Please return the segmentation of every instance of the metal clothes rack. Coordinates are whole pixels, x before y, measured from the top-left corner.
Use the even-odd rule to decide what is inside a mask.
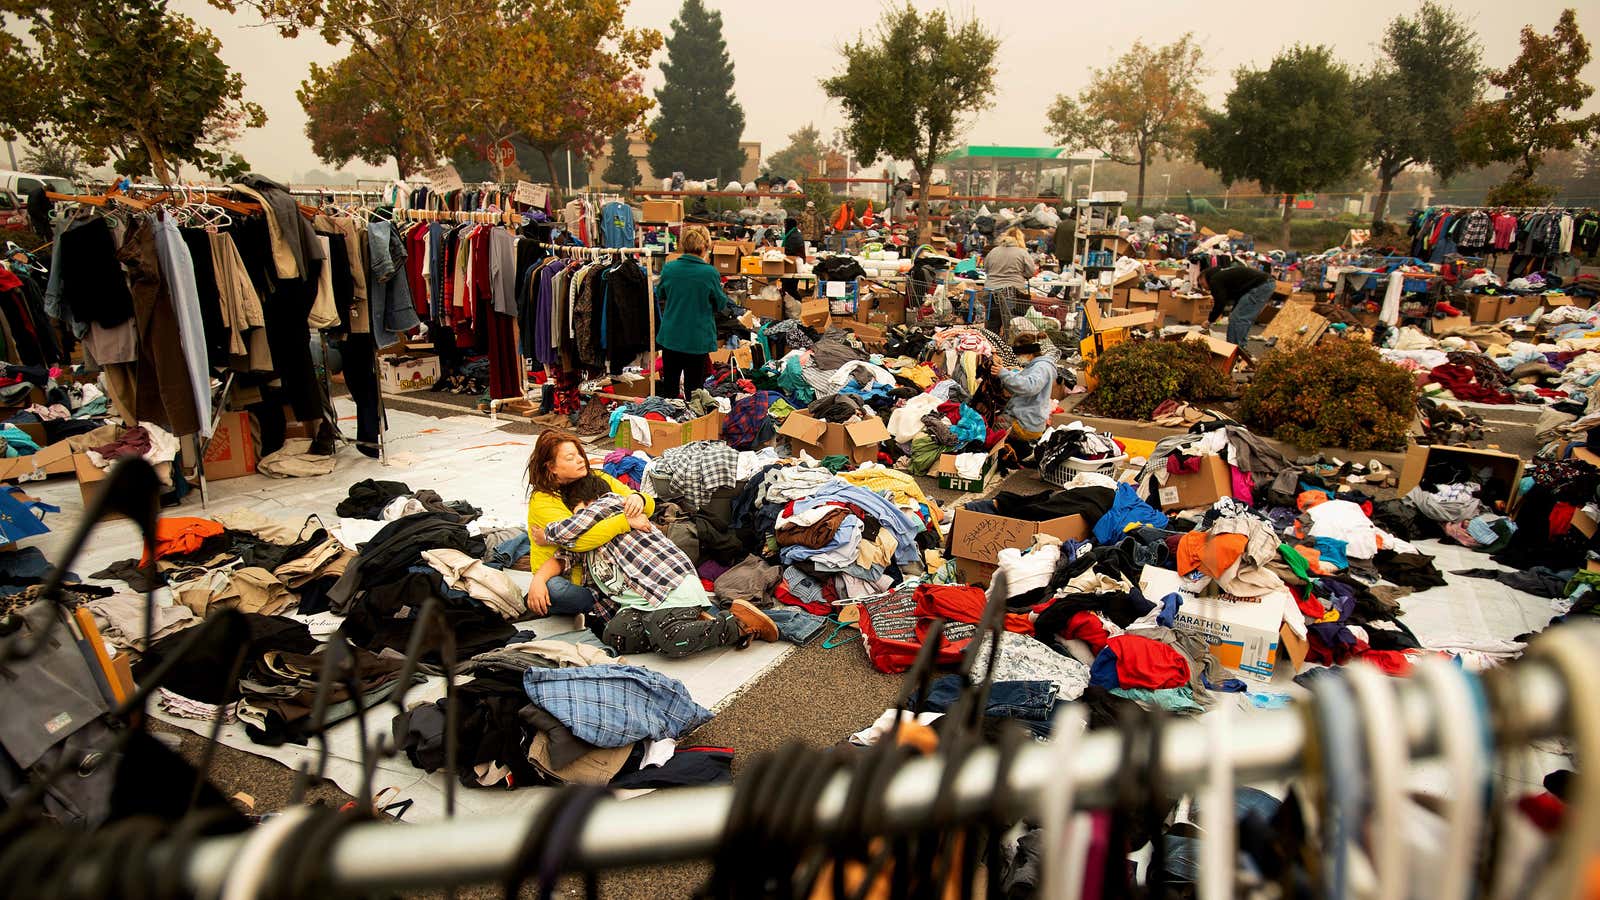
[[[355,824],[338,836],[327,852],[327,869],[334,884],[349,892],[446,887],[497,880],[508,870],[531,823],[540,815],[544,803],[516,815],[468,818],[399,827],[386,823]],[[602,799],[582,826],[566,868],[608,869],[708,857],[720,846],[735,794],[732,786],[685,787],[628,800]],[[1099,808],[1113,802],[1127,748],[1120,730],[1105,729],[1082,735],[1076,742],[1071,770],[1063,773],[1058,750],[1043,742],[1021,748],[1008,775],[1009,794],[1022,806],[1006,813],[1033,816],[1040,814],[1047,787],[1070,777],[1077,808]],[[1301,709],[1243,710],[1226,736],[1236,784],[1282,779],[1303,771],[1302,753],[1311,737]],[[1567,683],[1548,663],[1524,660],[1505,673],[1518,700],[1517,735],[1497,735],[1503,747],[1564,733],[1574,704],[1588,702],[1568,694]],[[1164,729],[1161,753],[1163,780],[1169,791],[1188,792],[1205,784],[1212,763],[1214,730],[1209,723],[1192,719],[1170,722]],[[900,832],[925,825],[940,795],[944,762],[935,756],[911,760],[890,782],[885,797],[885,828]],[[1395,679],[1397,730],[1403,733],[1413,764],[1439,755],[1444,732],[1468,726],[1448,719],[1418,682]],[[992,746],[975,750],[951,780],[950,813],[967,817],[992,808],[999,757]],[[217,896],[247,837],[237,835],[204,840],[195,848],[185,878],[197,896]],[[815,829],[826,836],[839,832],[851,775],[841,772],[817,796]]]

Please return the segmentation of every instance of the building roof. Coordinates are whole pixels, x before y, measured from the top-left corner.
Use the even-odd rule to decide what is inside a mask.
[[[1097,151],[1071,151],[1063,147],[1041,147],[978,145],[969,144],[955,149],[940,159],[941,166],[961,163],[978,164],[991,164],[1038,163],[1043,168],[1057,168],[1103,160],[1105,155]]]

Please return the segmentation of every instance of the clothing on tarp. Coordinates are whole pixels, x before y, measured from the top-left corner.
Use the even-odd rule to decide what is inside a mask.
[[[617,747],[640,739],[676,739],[711,719],[712,714],[695,702],[682,682],[652,670],[626,665],[598,665],[572,669],[551,670],[529,669],[522,682],[529,698],[565,724],[578,737],[600,747]]]
[[[1110,689],[1127,688],[1142,688],[1156,690],[1182,687],[1188,684],[1191,674],[1188,660],[1174,648],[1164,643],[1134,634],[1124,634],[1109,639],[1105,648],[1098,654],[1090,671],[1090,684]]]

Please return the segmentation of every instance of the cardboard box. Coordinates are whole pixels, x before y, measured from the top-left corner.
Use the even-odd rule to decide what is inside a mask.
[[[218,481],[256,473],[256,448],[251,415],[246,412],[227,412],[222,415],[203,456],[203,471],[208,481]]]
[[[746,275],[758,275],[762,274],[762,263],[760,257],[756,256],[746,255],[741,258],[740,262],[739,273]]]
[[[801,300],[800,307],[800,321],[805,325],[820,332],[825,332],[831,325],[831,314],[829,301],[825,299]]]
[[[760,298],[751,295],[742,304],[747,310],[764,319],[779,320],[784,319],[784,305],[781,298]]]
[[[1450,317],[1436,318],[1431,320],[1431,334],[1436,335],[1445,335],[1454,331],[1472,328],[1472,319],[1468,316]]]
[[[740,270],[740,261],[742,257],[742,252],[738,242],[718,241],[713,243],[711,253],[711,262],[721,274],[738,274]]]
[[[1090,534],[1089,524],[1081,515],[1059,517],[1041,522],[1034,522],[983,513],[961,507],[956,510],[949,538],[948,555],[955,558],[964,581],[970,584],[986,584],[998,561],[999,551],[1009,548],[1025,549],[1033,545],[1035,535],[1045,533],[1066,540],[1082,540]]]
[[[1271,682],[1279,664],[1280,634],[1286,609],[1292,598],[1285,590],[1249,600],[1231,599],[1225,595],[1192,597],[1186,595],[1177,612],[1176,623],[1198,630],[1206,636],[1211,654],[1226,668],[1258,682]],[[1160,598],[1179,590],[1180,578],[1175,571],[1146,565],[1140,575],[1140,589],[1147,597]]]
[[[625,419],[618,430],[615,439],[615,448],[630,451],[642,451],[651,456],[659,456],[667,450],[698,441],[720,439],[723,415],[719,412],[715,411],[684,423],[660,422],[646,420],[651,440],[649,446],[634,443],[631,422]]]
[[[74,471],[73,455],[65,440],[44,446],[34,454],[10,458],[0,458],[0,481],[26,481],[39,480],[51,475],[68,473]]]
[[[816,419],[796,410],[787,417],[777,433],[789,438],[791,447],[796,454],[804,452],[819,460],[827,456],[842,455],[857,463],[875,460],[880,442],[892,439],[881,419],[870,417],[862,422],[839,424]]]
[[[1500,298],[1499,313],[1498,318],[1502,320],[1510,318],[1522,318],[1530,315],[1538,309],[1542,299],[1536,295],[1527,296],[1507,296]]]
[[[1163,321],[1168,321],[1179,324],[1196,325],[1206,325],[1211,306],[1211,299],[1202,295],[1177,295],[1169,291],[1161,291],[1156,308],[1160,312]]]
[[[440,377],[440,361],[436,355],[420,355],[411,357],[379,356],[379,378],[384,392],[393,393],[430,389]]]
[[[794,274],[798,272],[798,261],[793,257],[785,257],[781,260],[760,258],[760,269],[758,274],[769,276],[781,276],[787,274]]]
[[[739,368],[750,368],[754,366],[751,347],[747,345],[734,349],[723,349],[712,352],[709,356],[711,363],[719,365],[726,365],[731,359]]]
[[[1085,317],[1092,333],[1098,335],[1111,332],[1129,330],[1137,328],[1155,330],[1161,328],[1162,314],[1157,310],[1147,310],[1123,316],[1109,318],[1102,315],[1097,302],[1090,301],[1084,304]]]
[[[648,377],[642,377],[635,381],[623,381],[613,379],[608,392],[618,396],[643,398],[651,395],[651,389]]]
[[[99,483],[105,480],[108,474],[106,470],[100,469],[91,462],[86,454],[71,454],[74,470],[79,486],[83,504],[87,508],[92,502],[99,489]],[[124,518],[119,514],[108,514],[108,518]]]
[[[848,319],[838,322],[842,327],[853,333],[862,344],[871,347],[881,347],[886,346],[886,328],[882,326],[859,322],[853,319]]]
[[[684,220],[684,215],[682,201],[678,199],[662,200],[655,200],[647,199],[642,202],[641,221],[655,223],[676,223]]]
[[[1483,295],[1470,295],[1467,301],[1467,310],[1472,322],[1496,322],[1503,318],[1500,314],[1501,298],[1497,296]]]
[[[1510,489],[1506,497],[1482,496],[1484,502],[1504,501],[1508,506],[1515,501],[1517,484],[1520,480],[1525,463],[1522,457],[1496,450],[1461,447],[1415,445],[1408,447],[1398,481],[1397,496],[1403,497],[1420,484],[1428,468],[1437,462],[1458,464],[1476,472],[1486,469],[1490,470],[1490,479]],[[1574,457],[1579,458],[1577,453],[1586,451],[1574,451]]]
[[[1210,506],[1218,500],[1231,496],[1231,478],[1227,462],[1219,456],[1202,456],[1200,469],[1197,473],[1169,475],[1165,484],[1157,490],[1157,505],[1164,511],[1177,510]]]
[[[1170,297],[1172,293],[1169,289],[1151,291],[1138,288],[1128,288],[1126,292],[1126,305],[1131,307],[1138,306],[1157,306],[1165,299]],[[1119,292],[1125,290],[1118,288]]]
[[[986,457],[980,474],[975,478],[967,478],[960,475],[956,466],[956,454],[943,454],[927,474],[935,477],[940,488],[945,490],[980,493],[998,477],[998,455],[1005,444],[1001,440]]]
[[[1185,336],[1184,340],[1188,342],[1205,344],[1212,354],[1213,365],[1225,376],[1230,376],[1237,359],[1239,348],[1225,340],[1213,337],[1204,333],[1194,332]]]

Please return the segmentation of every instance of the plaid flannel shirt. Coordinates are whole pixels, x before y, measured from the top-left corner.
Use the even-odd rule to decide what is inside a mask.
[[[578,554],[570,549],[578,538],[600,521],[623,513],[624,497],[608,492],[568,518],[549,523],[545,528],[547,538],[564,549],[559,554],[566,563],[577,562],[584,556],[598,556],[601,562],[614,568],[628,585],[645,597],[651,607],[659,606],[671,592],[689,578],[698,579],[698,573],[685,553],[661,531],[626,531],[589,554]]]
[[[735,486],[737,482],[738,452],[723,441],[699,441],[666,450],[654,465],[653,474],[670,479],[672,490],[680,494],[693,510],[704,506],[713,492]]]
[[[627,665],[604,664],[560,669],[531,668],[524,674],[524,689],[530,700],[567,726],[577,738],[602,748],[622,747],[638,740],[676,739],[713,718],[711,713],[695,702],[682,682],[649,669]]]

